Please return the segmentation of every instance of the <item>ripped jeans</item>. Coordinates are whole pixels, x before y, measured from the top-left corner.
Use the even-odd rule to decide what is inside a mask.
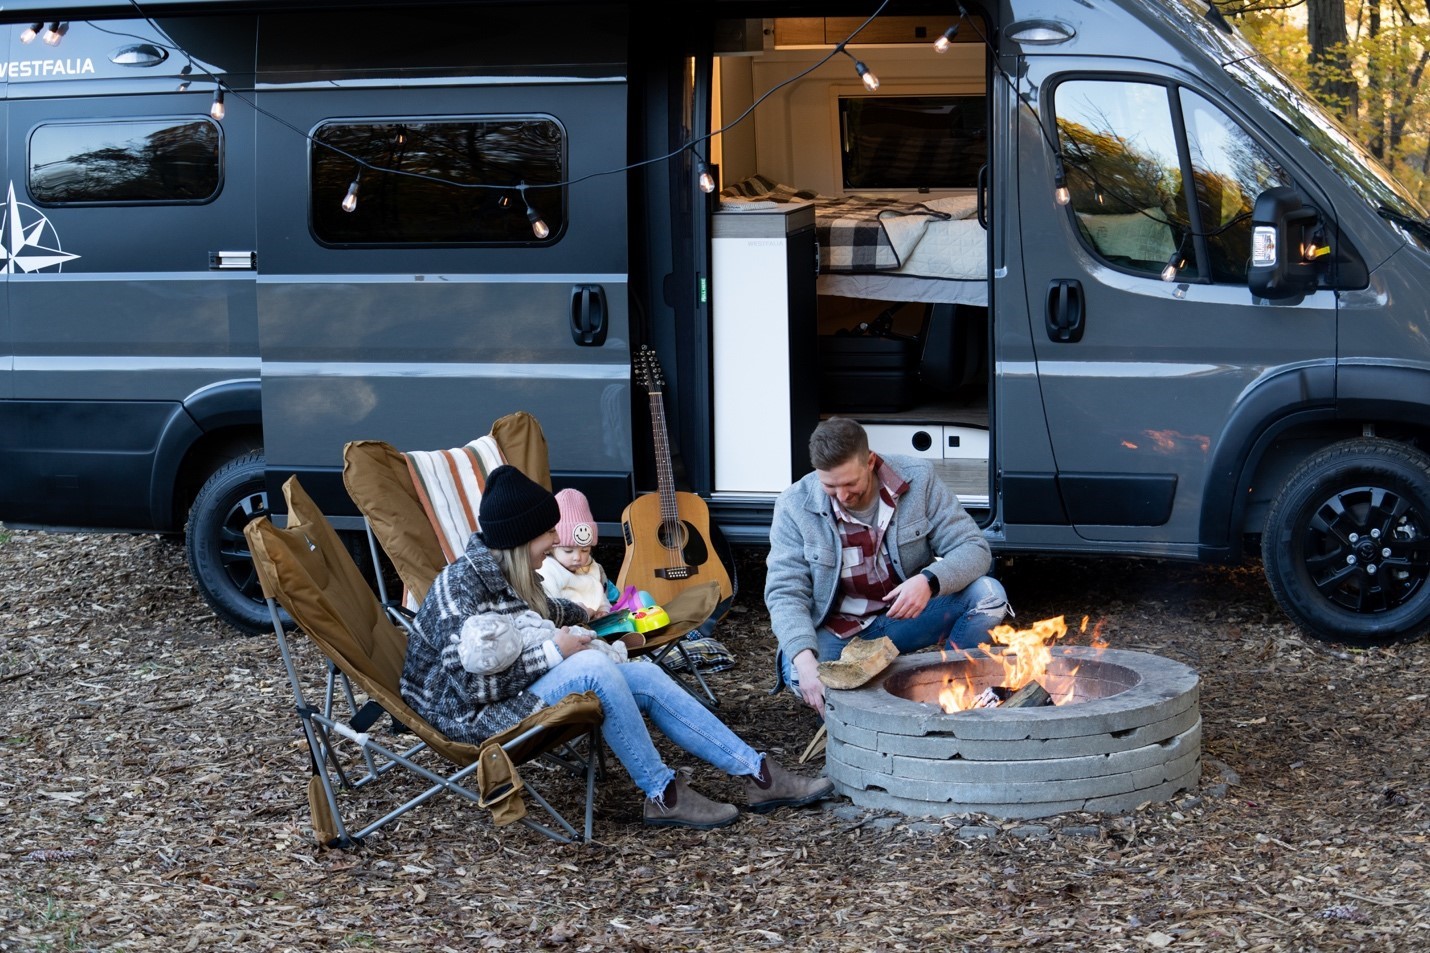
[[[676,774],[662,760],[653,743],[645,721],[646,715],[675,745],[733,776],[752,775],[760,770],[761,756],[659,667],[643,660],[617,664],[600,652],[586,649],[569,656],[526,688],[549,705],[572,692],[593,691],[599,698],[605,716],[601,735],[646,797],[659,798]]]
[[[939,596],[931,600],[917,617],[910,619],[892,619],[881,613],[861,632],[851,637],[870,640],[888,636],[902,655],[937,644],[944,648],[974,648],[981,642],[989,642],[988,631],[1012,614],[1003,585],[991,576],[982,576],[958,592]],[[816,628],[818,658],[822,661],[837,660],[848,641],[833,634],[825,626]],[[785,680],[797,693],[798,681],[792,661],[780,654]]]

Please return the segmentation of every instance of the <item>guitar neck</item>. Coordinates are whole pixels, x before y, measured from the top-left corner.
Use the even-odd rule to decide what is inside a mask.
[[[674,524],[679,518],[674,480],[672,460],[665,420],[662,393],[658,388],[652,388],[649,396],[651,412],[661,518],[664,524]]]

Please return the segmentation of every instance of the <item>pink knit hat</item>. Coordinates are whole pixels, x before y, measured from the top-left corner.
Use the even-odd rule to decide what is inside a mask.
[[[568,488],[555,494],[560,513],[560,519],[556,527],[560,546],[568,548],[595,546],[598,540],[597,526],[594,520],[586,497],[579,490]]]

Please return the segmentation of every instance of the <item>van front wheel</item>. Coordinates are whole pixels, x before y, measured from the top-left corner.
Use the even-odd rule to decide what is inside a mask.
[[[1364,438],[1337,443],[1310,457],[1291,473],[1270,508],[1262,542],[1263,568],[1278,603],[1306,633],[1320,639],[1354,645],[1381,645],[1421,635],[1430,625],[1430,455],[1385,439]]]
[[[243,529],[252,518],[269,515],[263,451],[257,450],[231,460],[212,474],[199,491],[190,510],[186,531],[186,545],[190,569],[202,595],[221,619],[243,632],[253,634],[270,631],[271,622]]]

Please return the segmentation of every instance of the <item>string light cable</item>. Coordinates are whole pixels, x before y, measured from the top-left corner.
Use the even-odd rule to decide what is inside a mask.
[[[890,0],[882,0],[876,10],[825,56],[804,70],[771,87],[734,119],[717,129],[693,138],[668,152],[619,167],[595,171],[581,176],[548,183],[523,183],[517,188],[524,202],[526,190],[566,188],[599,177],[620,174],[670,160],[737,126],[775,92],[804,78],[842,53],[855,58],[844,48],[884,11]],[[197,69],[215,85],[215,102],[221,104],[225,92],[257,113],[278,123],[314,145],[341,156],[370,172],[411,177],[457,188],[486,190],[509,194],[515,188],[509,184],[463,182],[432,174],[379,165],[311,135],[285,119],[259,106],[249,97],[227,85],[219,76],[200,65]],[[163,40],[167,49],[193,59],[144,9],[139,0],[128,0],[131,7]],[[860,74],[867,87],[873,74],[866,69]],[[529,218],[533,210],[527,201]],[[856,68],[863,65],[856,59]],[[875,89],[878,81],[874,76]]]

